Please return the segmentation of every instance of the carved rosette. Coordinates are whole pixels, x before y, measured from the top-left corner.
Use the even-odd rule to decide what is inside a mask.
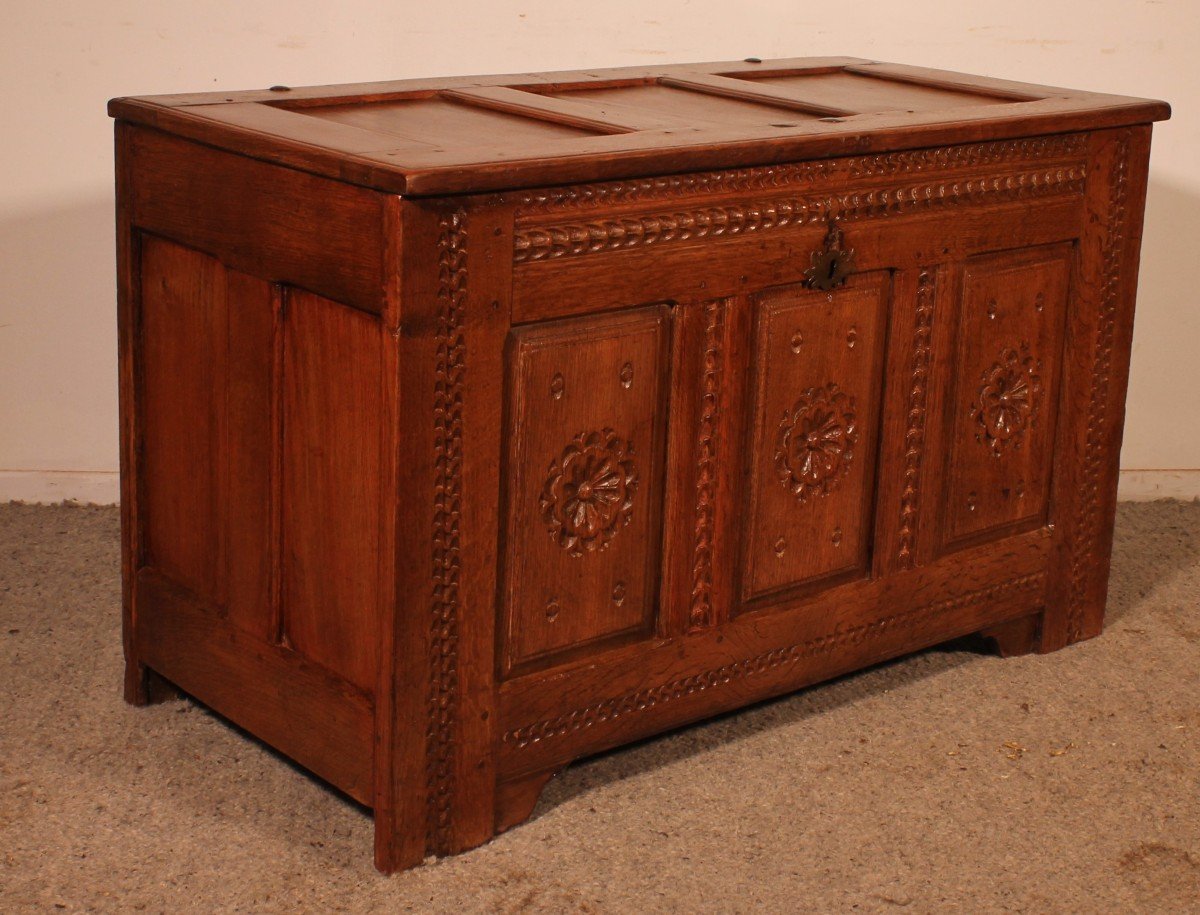
[[[586,553],[604,550],[621,529],[632,520],[633,499],[638,483],[632,444],[622,439],[610,428],[597,432],[581,433],[550,463],[540,499],[541,516],[554,540],[572,556],[581,557]]]
[[[824,495],[834,490],[850,469],[858,439],[854,401],[831,382],[823,387],[808,388],[784,416],[777,434],[775,464],[778,478],[802,503],[812,496]]]
[[[983,372],[977,402],[971,409],[980,428],[976,435],[977,440],[987,445],[996,457],[1000,457],[1008,447],[1019,448],[1023,442],[1026,431],[1035,420],[1040,407],[1041,380],[1037,372],[1038,365],[1029,352],[1029,345],[1023,343],[1019,350],[1011,348],[1004,349],[999,360]]]

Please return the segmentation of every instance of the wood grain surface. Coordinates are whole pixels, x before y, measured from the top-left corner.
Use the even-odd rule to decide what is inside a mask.
[[[1159,104],[844,58],[427,81],[117,101],[126,698],[145,704],[151,675],[173,682],[374,809],[377,866],[387,872],[473,847],[528,816],[547,777],[573,760],[965,634],[983,631],[1005,655],[1056,649],[1102,631],[1151,122],[1168,114]]]
[[[1168,118],[1170,108],[1164,103],[851,58],[794,58],[550,73],[412,80],[369,84],[113,99],[109,114],[235,152],[378,189],[416,195],[436,195],[783,162],[801,159],[1135,124]]]

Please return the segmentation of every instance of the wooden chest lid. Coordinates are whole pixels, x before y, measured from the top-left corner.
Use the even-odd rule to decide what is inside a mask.
[[[852,58],[797,58],[373,83],[114,99],[109,105],[110,115],[244,154],[383,190],[416,196],[476,192],[775,163],[850,154],[1101,128],[1167,119],[1171,111],[1165,102],[1070,90]]]

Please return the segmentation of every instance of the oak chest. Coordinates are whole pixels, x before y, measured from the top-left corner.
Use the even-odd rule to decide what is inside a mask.
[[[146,703],[155,676],[170,681],[375,810],[377,866],[388,871],[474,846],[527,817],[546,778],[573,759],[964,634],[984,631],[1007,653],[1054,650],[1102,631],[1151,123],[1169,116],[1165,104],[845,58],[780,60],[115,99],[117,158],[127,699]]]

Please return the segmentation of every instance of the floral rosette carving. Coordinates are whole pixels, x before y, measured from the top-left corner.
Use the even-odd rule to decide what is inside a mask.
[[[599,432],[581,433],[551,462],[539,501],[543,520],[554,540],[572,556],[579,557],[586,553],[604,550],[621,529],[631,521],[633,500],[638,484],[633,445],[619,437],[613,430],[606,428]]]
[[[834,490],[850,469],[858,439],[854,401],[831,382],[823,387],[808,388],[784,416],[777,434],[775,464],[778,478],[801,503],[813,496],[825,495]]]
[[[975,439],[988,446],[996,457],[1000,457],[1007,447],[1020,448],[1026,431],[1034,423],[1040,406],[1041,380],[1037,372],[1038,364],[1030,354],[1028,344],[1022,344],[1020,349],[1006,348],[1002,351],[1000,360],[985,370],[982,376],[977,402],[971,409],[980,428]]]

